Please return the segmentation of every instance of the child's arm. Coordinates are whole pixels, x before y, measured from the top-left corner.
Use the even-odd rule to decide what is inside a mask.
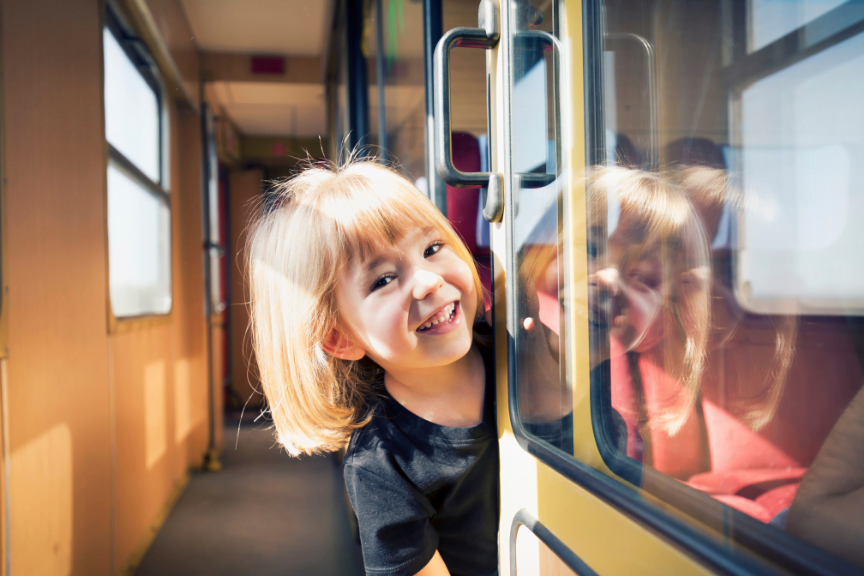
[[[432,559],[428,562],[426,566],[417,573],[416,576],[451,576],[439,552],[436,551]]]

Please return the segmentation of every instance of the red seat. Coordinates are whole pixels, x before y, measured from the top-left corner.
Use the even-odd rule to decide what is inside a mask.
[[[458,188],[447,185],[447,214],[449,220],[474,257],[480,279],[484,289],[484,300],[487,311],[491,306],[491,287],[492,283],[489,247],[478,247],[477,236],[477,224],[480,187]],[[481,159],[478,139],[471,134],[462,132],[453,132],[451,137],[453,165],[462,172],[481,172]]]

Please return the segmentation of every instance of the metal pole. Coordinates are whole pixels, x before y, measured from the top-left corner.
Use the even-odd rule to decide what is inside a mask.
[[[447,213],[446,185],[437,174],[435,152],[436,148],[435,141],[434,83],[433,64],[435,48],[443,33],[442,12],[442,0],[423,0],[424,54],[425,96],[426,122],[426,176],[428,183],[428,192],[431,200],[446,217]]]

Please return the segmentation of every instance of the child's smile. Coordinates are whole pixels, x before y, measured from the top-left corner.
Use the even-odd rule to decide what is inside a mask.
[[[384,244],[364,261],[352,264],[337,284],[336,297],[339,313],[353,343],[386,371],[426,369],[450,365],[466,355],[471,346],[473,320],[477,310],[477,295],[470,267],[443,240],[435,228],[410,232],[393,246]]]
[[[457,315],[459,304],[458,302],[452,302],[432,314],[416,331],[431,334],[439,334],[448,332],[456,326]]]

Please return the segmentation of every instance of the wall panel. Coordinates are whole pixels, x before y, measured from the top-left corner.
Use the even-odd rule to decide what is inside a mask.
[[[3,304],[9,307],[8,412],[9,416],[11,563],[14,574],[107,574],[110,566],[111,460],[109,361],[106,328],[106,269],[104,163],[101,76],[101,32],[99,3],[88,0],[2,0],[7,216],[9,293]]]

